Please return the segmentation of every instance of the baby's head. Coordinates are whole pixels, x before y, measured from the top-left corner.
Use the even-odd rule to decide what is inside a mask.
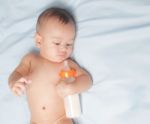
[[[36,32],[35,37],[36,45],[40,50],[40,55],[44,58],[54,62],[61,62],[68,58],[71,54],[73,49],[73,45],[76,33],[76,25],[75,21],[73,17],[69,12],[64,9],[58,8],[50,8],[41,13],[38,19],[36,27]]]

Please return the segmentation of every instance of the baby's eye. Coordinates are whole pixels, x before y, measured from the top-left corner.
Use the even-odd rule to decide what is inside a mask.
[[[66,44],[66,46],[72,46],[72,44]]]
[[[55,45],[60,45],[60,43],[58,42],[54,42]]]

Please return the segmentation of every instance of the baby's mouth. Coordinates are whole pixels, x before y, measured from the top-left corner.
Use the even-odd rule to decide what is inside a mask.
[[[58,55],[58,56],[63,57],[67,56],[66,55],[66,53],[61,53],[59,54]]]

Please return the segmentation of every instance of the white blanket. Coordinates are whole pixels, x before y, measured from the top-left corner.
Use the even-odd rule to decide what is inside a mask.
[[[8,87],[8,76],[18,64],[23,55],[29,52],[30,50],[35,49],[33,38],[35,30],[35,26],[36,20],[40,12],[49,6],[57,5],[62,6],[66,6],[72,9],[77,21],[78,29],[73,56],[79,64],[90,72],[93,78],[93,87],[89,90],[81,95],[83,113],[81,117],[75,120],[77,124],[150,124],[150,77],[149,79],[150,71],[150,0],[126,0],[122,1],[116,0],[59,0],[47,0],[0,0],[0,124],[28,124],[30,116],[25,96],[21,97],[17,97],[13,96]]]

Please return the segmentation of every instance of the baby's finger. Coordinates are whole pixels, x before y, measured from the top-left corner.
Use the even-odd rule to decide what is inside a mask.
[[[31,82],[32,81],[27,79],[29,78],[25,78],[23,77],[21,78],[17,81],[22,82],[26,84],[30,84]]]
[[[25,83],[27,82],[27,79],[23,77],[21,78],[16,82],[20,82]]]
[[[58,87],[57,85],[57,93],[60,95],[58,96],[65,97],[67,94],[65,88],[63,85],[59,85]]]
[[[29,80],[28,80],[24,83],[29,84],[33,81]]]
[[[22,91],[26,90],[25,89],[25,84],[19,82],[17,83],[16,83],[14,87],[17,88],[18,88]]]
[[[17,96],[21,96],[23,92],[20,92],[22,91],[18,88],[14,88],[13,91],[14,95]]]

